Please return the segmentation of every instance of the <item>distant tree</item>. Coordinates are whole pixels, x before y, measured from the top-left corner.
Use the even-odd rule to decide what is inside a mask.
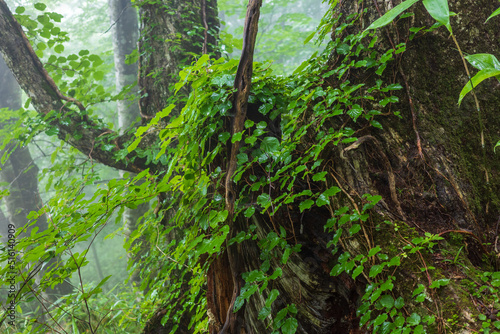
[[[113,26],[113,44],[116,84],[117,92],[128,91],[123,100],[117,100],[118,124],[118,128],[121,133],[128,131],[140,116],[139,107],[136,93],[137,89],[138,67],[136,61],[131,61],[127,64],[127,57],[134,53],[137,54],[137,46],[139,30],[138,25],[137,9],[132,4],[129,0],[109,0],[108,2],[111,25]],[[149,207],[149,203],[142,203],[136,209],[125,208],[123,217],[127,230],[128,235],[137,230],[137,226],[141,217],[145,214]],[[132,281],[140,284],[139,267],[133,273],[131,277]],[[140,259],[140,255],[147,250],[143,250],[135,257],[132,256],[132,262],[136,263]],[[134,244],[140,244],[144,243],[143,248],[146,247],[145,238],[140,237]]]
[[[9,193],[3,200],[5,204],[7,216],[5,220],[1,220],[3,231],[7,228],[6,224],[11,224],[21,231],[23,235],[30,235],[34,228],[43,233],[48,227],[47,215],[41,216],[31,224],[31,220],[27,218],[31,211],[38,211],[43,205],[38,188],[38,168],[31,156],[29,149],[18,142],[10,142],[3,152],[9,158],[1,165],[0,179],[4,182]],[[0,56],[0,108],[6,108],[12,112],[21,109],[21,90],[2,58]],[[38,297],[42,299],[49,298],[53,300],[72,291],[71,285],[66,281],[62,281],[53,288],[45,287],[46,291]],[[21,275],[36,277],[37,284],[41,284],[44,270],[40,263],[36,262]],[[4,132],[10,130],[17,120],[6,117],[1,126]],[[48,266],[55,266],[60,258],[56,257],[47,263]]]

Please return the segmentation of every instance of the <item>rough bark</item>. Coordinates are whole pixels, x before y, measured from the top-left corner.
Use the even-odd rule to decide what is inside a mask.
[[[179,79],[178,73],[184,67],[196,60],[197,55],[205,54],[218,55],[216,43],[219,30],[219,22],[217,16],[217,0],[195,0],[189,1],[167,0],[145,1],[138,3],[141,27],[141,36],[139,42],[139,85],[141,98],[139,103],[140,113],[144,124],[156,114],[171,103],[174,97],[174,85]],[[185,310],[176,323],[170,321],[161,326],[161,321],[166,312],[161,306],[152,318],[148,320],[144,328],[144,333],[170,333],[174,326],[178,326],[175,332],[183,334],[192,333],[193,329],[189,327],[194,310]],[[178,115],[183,105],[183,101],[189,93],[190,88],[186,86],[175,94],[175,101],[176,107],[170,115]],[[158,209],[168,205],[168,194],[163,194],[158,197]],[[191,274],[187,274],[180,289],[180,295],[189,294],[189,286],[186,281]],[[175,228],[166,239],[172,239],[181,240],[183,232]],[[163,221],[167,222],[172,213],[165,213]],[[164,119],[162,126],[169,120]]]
[[[139,4],[139,9],[141,24],[141,36],[139,44],[140,52],[139,66],[140,107],[142,118],[146,121],[151,118],[159,111],[169,105],[169,99],[172,95],[173,86],[178,80],[178,72],[183,66],[190,65],[197,55],[204,53],[217,53],[216,46],[216,39],[218,35],[219,26],[217,16],[217,5],[216,0],[194,0],[190,1],[174,0],[162,0],[153,2],[147,1]],[[189,88],[185,87],[176,95],[187,96]],[[181,110],[177,107],[177,113]]]

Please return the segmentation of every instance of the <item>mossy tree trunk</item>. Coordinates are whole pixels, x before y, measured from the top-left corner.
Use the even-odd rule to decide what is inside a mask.
[[[139,83],[140,95],[139,108],[143,123],[147,123],[158,112],[173,102],[176,106],[171,115],[175,116],[179,114],[185,99],[189,95],[190,87],[186,86],[174,95],[174,85],[179,79],[179,71],[186,66],[197,60],[197,55],[208,54],[218,57],[219,52],[217,46],[219,27],[217,0],[162,0],[160,1],[139,3],[140,27],[139,52]],[[162,319],[166,312],[161,306],[146,324],[143,333],[169,333],[176,327],[176,333],[187,334],[192,332],[191,321],[195,312],[194,308],[185,309],[176,317],[178,321],[172,321],[162,324]],[[173,240],[182,240],[184,231],[175,228],[167,236],[167,244]],[[189,294],[189,280],[191,275],[187,274],[179,288],[179,295]],[[162,194],[158,197],[158,210],[169,207],[169,194]],[[169,211],[165,215],[162,222],[167,224],[173,213]],[[161,122],[169,121],[167,116]]]
[[[339,255],[348,252],[353,256],[365,253],[378,244],[385,253],[400,255],[413,238],[426,233],[438,234],[444,238],[436,247],[433,254],[422,251],[387,274],[394,277],[393,298],[401,296],[407,301],[405,312],[436,316],[437,322],[426,327],[429,332],[469,332],[482,326],[474,318],[479,313],[488,313],[493,306],[483,301],[476,302],[466,283],[479,280],[469,268],[476,266],[493,272],[496,268],[495,256],[500,204],[500,156],[493,153],[493,146],[500,138],[500,119],[497,114],[500,103],[500,85],[493,78],[475,89],[482,110],[479,116],[471,93],[458,107],[458,96],[467,81],[464,65],[454,42],[444,27],[412,36],[411,27],[430,27],[435,23],[420,2],[410,9],[414,14],[378,31],[378,49],[382,52],[406,42],[406,51],[398,55],[387,67],[382,78],[389,83],[399,83],[403,88],[397,93],[400,102],[392,104],[391,109],[400,111],[402,119],[390,115],[382,121],[383,130],[372,127],[360,120],[354,125],[359,140],[355,143],[334,146],[322,155],[329,182],[342,190],[340,200],[327,209],[318,207],[302,212],[297,205],[292,205],[279,217],[255,216],[245,223],[235,224],[233,228],[254,223],[257,227],[256,234],[263,238],[280,225],[295,237],[291,244],[302,244],[301,251],[293,255],[285,267],[277,261],[270,267],[282,267],[283,275],[272,286],[281,293],[273,306],[275,312],[292,303],[297,305],[298,333],[365,333],[374,329],[359,326],[360,314],[356,313],[367,285],[373,282],[367,271],[354,280],[344,272],[338,276],[329,275]],[[485,53],[499,55],[500,20],[483,21],[497,8],[497,4],[485,0],[450,2],[451,10],[459,15],[451,19],[456,38],[462,50],[468,54]],[[334,256],[328,244],[333,235],[323,228],[336,209],[347,204],[353,209],[364,204],[361,194],[382,195],[382,201],[375,207],[371,218],[363,226],[362,238],[341,238],[341,245]],[[361,31],[392,7],[392,2],[359,1],[342,1],[331,16],[338,17],[342,12],[338,26],[351,14],[364,12],[360,19],[339,35],[332,34],[334,40]],[[222,333],[233,286],[226,272],[209,272],[208,301],[213,315],[211,333]],[[260,296],[253,296],[248,302],[239,329],[230,333],[264,333],[270,331],[268,319],[258,320],[268,289]],[[258,243],[248,240],[238,245],[246,273],[258,269],[261,265]],[[353,84],[374,82],[377,77],[372,71],[353,71],[339,81],[331,80],[326,86],[337,88],[348,79]],[[420,283],[427,287],[432,301],[422,307],[412,302],[412,293]],[[441,278],[451,279],[451,284],[439,290],[428,289],[431,282]],[[330,68],[338,67],[344,56],[335,52],[330,55]],[[310,133],[305,142],[315,142],[317,133]],[[484,126],[485,147],[481,145],[481,122]],[[383,221],[391,222],[395,228],[383,228]],[[454,322],[445,321],[455,317],[461,320]],[[326,190],[313,187],[312,191],[319,192]],[[497,320],[494,311],[491,319]]]
[[[141,24],[140,28],[141,32],[139,44],[140,54],[139,63],[140,111],[145,122],[152,118],[158,112],[169,105],[169,99],[172,95],[174,85],[177,81],[179,69],[191,63],[196,55],[217,52],[215,48],[219,29],[216,0],[193,0],[189,1],[175,0],[163,0],[161,1],[138,3]],[[180,94],[189,94],[188,88],[183,88]],[[181,110],[177,108],[177,113]]]

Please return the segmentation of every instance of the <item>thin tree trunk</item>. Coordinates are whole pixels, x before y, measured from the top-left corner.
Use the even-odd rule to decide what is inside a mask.
[[[4,200],[6,205],[9,223],[15,225],[17,229],[22,229],[22,235],[28,235],[35,226],[39,232],[45,231],[48,227],[47,216],[43,215],[38,218],[34,225],[28,227],[29,220],[26,218],[31,211],[37,211],[42,208],[43,204],[38,189],[38,168],[34,162],[29,151],[28,147],[21,147],[17,142],[11,142],[10,149],[13,149],[7,161],[2,167],[0,174],[2,181],[9,184],[9,195]],[[21,91],[14,78],[0,56],[0,108],[8,108],[12,110],[17,110],[21,108]],[[65,282],[57,286],[54,290],[50,289],[47,291],[52,299],[63,294],[69,293],[72,289],[69,283]],[[55,258],[48,262],[48,266],[56,262],[59,258]],[[43,272],[38,273],[38,282],[43,275]]]
[[[330,147],[321,154],[325,162],[320,169],[328,172],[328,184],[340,187],[342,194],[330,208],[316,207],[300,212],[298,205],[292,205],[271,217],[255,215],[243,227],[253,224],[257,226],[254,234],[264,236],[281,226],[294,235],[302,246],[300,252],[293,254],[285,266],[276,261],[270,268],[282,267],[283,276],[273,282],[273,288],[279,290],[279,297],[272,307],[274,313],[293,302],[297,307],[297,333],[370,333],[374,328],[359,327],[360,314],[356,312],[371,278],[367,272],[354,280],[345,273],[334,277],[330,273],[340,254],[350,253],[352,258],[378,245],[385,252],[404,253],[402,240],[412,241],[416,235],[427,233],[439,234],[447,240],[437,247],[434,254],[423,254],[388,272],[395,278],[391,295],[404,297],[408,314],[437,315],[437,322],[427,327],[428,332],[470,333],[481,328],[473,319],[478,304],[485,303],[483,311],[492,305],[477,297],[472,298],[467,283],[478,279],[473,273],[455,265],[446,266],[441,258],[448,252],[455,255],[450,230],[465,237],[461,246],[469,249],[461,260],[469,267],[477,266],[486,271],[494,271],[496,266],[494,248],[481,245],[495,242],[500,212],[500,161],[491,149],[499,138],[500,85],[493,80],[476,88],[481,103],[482,121],[477,113],[472,96],[467,97],[459,109],[457,102],[460,90],[467,82],[464,65],[449,34],[444,27],[432,32],[419,34],[411,39],[411,27],[431,26],[434,22],[420,2],[410,10],[414,15],[378,31],[378,49],[381,53],[406,41],[406,51],[389,63],[382,77],[387,84],[398,83],[404,88],[397,93],[400,103],[392,105],[392,110],[401,110],[402,120],[393,116],[382,119],[383,130],[358,124],[346,123],[359,131],[358,142]],[[457,39],[468,54],[485,53],[500,55],[500,47],[498,43],[499,20],[483,23],[498,6],[489,1],[476,1],[450,2],[451,10],[459,15],[459,20],[452,19]],[[382,201],[374,208],[373,220],[362,224],[367,233],[361,237],[343,237],[334,254],[328,244],[333,235],[323,228],[335,210],[345,205],[354,208],[364,202],[361,194],[382,195]],[[219,269],[208,272],[208,304],[214,316],[210,333],[218,333],[225,320],[217,310],[227,310],[231,294],[224,293],[224,285],[230,285],[228,278],[240,273],[228,268],[224,254],[212,264]],[[386,2],[387,8],[374,1],[342,1],[331,16],[342,14],[338,27],[353,13],[364,14],[345,30],[333,28],[332,39],[343,38],[362,30],[398,2]],[[248,301],[241,329],[230,333],[268,333],[271,323],[268,319],[258,320],[268,290],[251,297]],[[348,80],[353,84],[364,83],[368,87],[379,78],[372,70],[352,70],[338,81],[333,78],[323,83],[322,89],[336,89]],[[246,273],[260,268],[258,245],[250,239],[239,244],[240,265]],[[419,283],[425,286],[432,299],[423,310],[412,304],[412,293]],[[343,59],[342,50],[334,50],[330,57],[330,70],[340,65]],[[430,283],[444,277],[452,279],[450,285],[437,290],[429,288]],[[481,148],[480,121],[485,124],[486,149]],[[312,131],[302,139],[304,143],[315,143],[318,133]],[[380,228],[384,220],[400,225],[399,229]],[[313,187],[318,194],[325,190],[312,183],[303,188]],[[346,125],[329,123],[322,131]],[[485,33],[477,34],[464,27],[477,27]],[[452,326],[444,320],[458,317],[459,321]],[[249,203],[256,201],[248,192]],[[307,151],[308,145],[304,145],[299,151]]]
[[[126,57],[136,50],[139,33],[137,12],[136,8],[132,5],[130,0],[108,0],[110,21],[113,26],[112,34],[115,68],[116,89],[119,93],[127,86],[133,85],[137,80],[138,63],[134,62],[130,64],[126,64]],[[140,115],[137,101],[133,100],[119,100],[117,102],[119,131],[122,132],[126,131]],[[131,90],[131,94],[126,97],[134,97],[138,87],[134,86]]]
[[[126,64],[126,57],[137,49],[138,33],[139,35],[137,11],[135,7],[131,4],[130,0],[109,0],[109,14],[113,28],[113,41],[115,68],[116,88],[118,92],[122,91],[125,87],[135,85],[127,96],[134,97],[137,89],[136,83],[138,72],[138,63],[134,62],[130,64]],[[121,100],[117,101],[118,123],[120,133],[126,132],[140,116],[138,101],[134,99],[132,100]],[[149,203],[144,203],[139,205],[136,209],[126,208],[125,207],[123,217],[126,228],[126,233],[128,238],[136,229],[140,218],[146,213],[149,208]],[[140,278],[139,274],[140,268],[136,268],[131,275],[131,281],[140,286]],[[129,261],[140,262],[142,250],[135,256],[129,253]],[[147,247],[144,237],[139,237],[134,244],[141,243],[143,248]]]

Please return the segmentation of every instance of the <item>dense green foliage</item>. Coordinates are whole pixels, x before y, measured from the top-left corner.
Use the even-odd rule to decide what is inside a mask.
[[[232,136],[224,130],[225,121],[231,116],[233,86],[238,60],[201,55],[193,64],[182,69],[175,91],[189,85],[191,92],[179,116],[170,116],[173,104],[158,112],[149,124],[138,128],[127,149],[109,152],[118,160],[135,150],[151,164],[151,170],[121,177],[95,169],[92,162],[79,163],[76,153],[60,146],[51,154],[52,167],[46,169],[45,189],[54,193],[41,209],[30,214],[32,225],[41,214],[50,217],[50,228],[42,232],[33,229],[30,235],[20,236],[16,246],[19,290],[15,301],[29,303],[36,299],[46,317],[42,324],[34,313],[28,313],[18,306],[22,319],[6,332],[31,333],[48,331],[81,333],[89,330],[110,333],[118,331],[138,332],[160,305],[166,308],[164,322],[175,322],[187,311],[195,311],[191,323],[195,333],[206,331],[208,321],[204,288],[206,272],[214,256],[223,252],[229,229],[222,188],[225,176],[222,162],[228,141],[242,141],[234,181],[240,185],[240,195],[236,201],[236,217],[248,219],[248,230],[240,232],[229,244],[252,239],[259,243],[261,267],[244,275],[245,284],[235,304],[236,311],[254,294],[265,295],[265,305],[259,313],[259,319],[266,322],[273,333],[296,333],[296,304],[287,305],[277,312],[272,312],[272,306],[279,294],[271,282],[281,279],[283,266],[302,248],[288,226],[278,226],[266,235],[258,235],[253,216],[264,216],[271,221],[293,203],[301,213],[316,207],[323,207],[331,216],[323,228],[333,236],[329,247],[338,260],[331,270],[332,277],[345,273],[354,279],[361,275],[368,282],[359,307],[360,325],[381,333],[422,333],[436,325],[437,318],[425,309],[433,306],[432,295],[451,282],[447,278],[431,279],[424,259],[442,237],[428,233],[420,237],[402,222],[381,221],[371,210],[382,197],[366,194],[350,203],[340,198],[345,192],[332,175],[327,151],[341,144],[351,144],[356,148],[358,128],[373,128],[382,131],[381,119],[400,115],[390,107],[399,100],[393,93],[403,88],[399,83],[382,81],[385,68],[406,49],[403,43],[382,52],[377,51],[377,28],[388,24],[416,1],[408,0],[372,24],[367,30],[346,36],[345,31],[361,18],[353,15],[337,27],[336,20],[325,16],[317,31],[320,41],[336,26],[335,36],[324,51],[306,60],[289,76],[276,75],[266,63],[255,63],[249,102],[250,108],[244,131]],[[120,99],[102,84],[109,66],[100,57],[84,50],[61,57],[67,35],[57,27],[59,14],[43,11],[46,7],[40,3],[34,7],[42,13],[33,21],[20,6],[16,12],[29,36],[38,40],[36,53],[47,58],[46,68],[63,91],[88,105]],[[106,231],[112,235],[121,232],[108,228],[114,221],[119,225],[124,207],[132,208],[166,194],[167,198],[159,212],[149,211],[124,246],[131,252],[140,252],[141,245],[133,241],[145,235],[148,249],[142,255],[142,263],[129,263],[130,271],[141,267],[142,286],[133,289],[103,288],[110,277],[91,283],[82,278],[82,269],[91,261],[88,257],[91,242]],[[56,112],[43,119],[23,109],[19,114],[21,118],[8,138],[16,137],[25,146],[40,132],[54,137],[58,130],[50,125],[50,117],[58,117]],[[427,285],[421,284],[410,293],[411,300],[400,295],[394,270],[419,261]],[[480,71],[462,91],[460,99],[484,79],[500,74],[500,62],[492,55],[477,54],[464,57]],[[75,292],[50,304],[41,300],[41,291],[69,278],[75,283]],[[479,291],[488,290],[491,298],[498,302],[500,281],[498,273],[482,272],[480,282],[471,282]],[[429,13],[451,32],[450,14],[445,1],[423,0]],[[397,245],[387,250],[367,235],[363,224],[368,221],[375,224],[378,231],[397,236]],[[44,271],[44,280],[37,286],[32,275],[50,259],[60,255],[62,260]],[[345,238],[367,240],[357,253],[347,251],[343,245]],[[158,141],[145,149],[139,145],[144,134],[158,133]],[[349,73],[362,71],[372,75],[364,82],[352,82],[347,79]],[[481,316],[485,333],[492,326],[500,329],[500,324]],[[340,59],[334,68],[329,60],[333,56]],[[5,265],[0,272],[5,278],[9,268]],[[160,127],[163,119],[169,119],[168,125]],[[409,315],[403,309],[409,305],[412,311]],[[337,1],[330,1],[331,9],[335,8]],[[297,21],[307,20],[303,15]]]

